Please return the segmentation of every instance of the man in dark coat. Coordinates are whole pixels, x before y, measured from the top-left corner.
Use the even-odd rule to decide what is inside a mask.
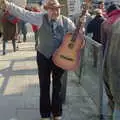
[[[93,41],[94,40],[100,43],[101,43],[100,39],[101,41],[101,25],[102,23],[105,19],[102,14],[102,13],[101,9],[96,9],[95,12],[96,14],[95,18],[92,19],[88,24],[87,29],[87,33],[92,33],[93,35],[92,39],[93,37]]]
[[[96,9],[95,11],[96,15],[95,18],[94,18],[88,23],[87,30],[86,29],[87,33],[92,33],[93,37],[92,35],[92,39],[96,41],[97,42],[101,43],[101,25],[102,23],[105,19],[102,14],[102,10],[100,9]],[[93,66],[96,67],[97,63],[97,51],[96,47],[93,46],[93,55],[94,59]]]

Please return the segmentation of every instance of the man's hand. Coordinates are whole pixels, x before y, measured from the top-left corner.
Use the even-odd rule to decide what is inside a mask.
[[[6,5],[5,2],[6,4],[6,0],[0,0],[0,9],[5,9]]]

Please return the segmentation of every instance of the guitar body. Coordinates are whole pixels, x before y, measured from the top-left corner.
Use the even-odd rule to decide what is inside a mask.
[[[64,37],[63,42],[59,48],[58,48],[54,54],[52,59],[54,63],[55,64],[59,67],[66,70],[73,70],[77,69],[78,65],[79,67],[80,61],[80,49],[84,46],[85,42],[81,36],[79,35],[77,36],[75,41],[73,41],[75,42],[71,41],[72,35],[72,33],[67,33]]]
[[[85,21],[85,17],[84,17],[86,13],[84,11],[88,9],[88,4],[90,1],[88,0],[84,0],[85,4],[79,17],[78,24],[77,23],[76,28],[74,32],[75,33],[67,33],[64,37],[63,41],[59,48],[57,49],[53,55],[52,59],[55,65],[65,70],[70,70],[74,71],[75,70],[79,67],[80,63],[80,53],[81,47],[82,49],[85,45],[84,32],[83,30]]]

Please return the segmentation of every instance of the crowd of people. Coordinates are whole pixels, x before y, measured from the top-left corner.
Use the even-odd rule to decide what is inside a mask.
[[[40,110],[41,120],[50,120],[51,116],[55,120],[62,120],[62,110],[61,87],[61,77],[65,70],[55,65],[52,60],[52,55],[61,44],[64,36],[67,32],[73,33],[76,27],[79,16],[75,14],[71,19],[62,15],[61,14],[61,8],[65,6],[61,4],[56,0],[48,0],[44,6],[45,13],[35,8],[22,8],[16,5],[5,0],[1,0],[0,7],[5,13],[2,20],[3,22],[3,29],[1,33],[3,34],[3,55],[5,55],[5,45],[8,40],[12,40],[13,47],[14,53],[16,50],[16,40],[21,28],[23,36],[23,41],[26,42],[26,36],[27,32],[25,26],[26,21],[31,24],[35,35],[35,49],[37,52],[37,59],[36,59],[38,67],[38,72],[40,87]],[[120,58],[119,46],[120,42],[120,0],[105,0],[98,3],[98,6],[93,12],[89,11],[88,7],[81,9],[84,14],[84,25],[79,33],[84,39],[84,35],[91,35],[92,39],[99,43],[103,45],[103,77],[106,93],[108,97],[108,104],[112,111],[112,120],[120,120],[120,78],[119,80],[120,73],[120,62],[119,64]],[[51,72],[52,74],[52,81],[53,87],[52,96],[52,100],[50,100],[50,84]],[[94,68],[97,64],[97,59],[96,50],[94,47],[93,51],[94,61]],[[9,10],[9,13],[5,12]],[[18,29],[20,30],[15,30]],[[39,43],[40,40],[40,45]]]

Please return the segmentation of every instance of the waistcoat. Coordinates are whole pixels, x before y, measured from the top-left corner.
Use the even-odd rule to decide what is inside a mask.
[[[55,30],[56,31],[55,34],[56,32],[55,36],[53,36],[51,26],[49,21],[48,18],[47,14],[46,13],[43,17],[43,23],[40,28],[39,31],[39,35],[40,43],[37,48],[37,50],[45,56],[45,57],[50,58],[52,55],[60,45],[62,42],[63,38],[65,34],[68,30],[67,23],[67,19],[64,18],[66,17],[60,16],[60,17],[57,23],[57,26]]]

